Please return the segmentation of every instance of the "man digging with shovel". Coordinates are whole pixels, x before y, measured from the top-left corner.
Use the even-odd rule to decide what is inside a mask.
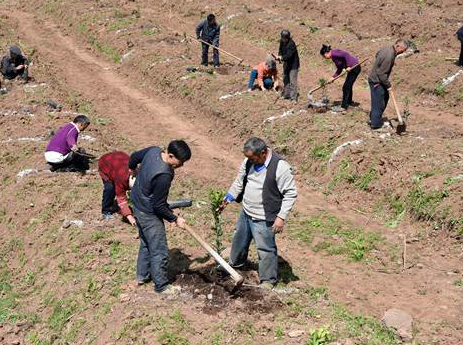
[[[154,281],[155,291],[167,295],[175,295],[179,294],[179,288],[169,284],[167,271],[168,263],[168,250],[164,220],[175,224],[181,228],[185,228],[186,224],[184,219],[175,215],[167,203],[171,183],[174,177],[174,170],[179,168],[191,158],[191,151],[187,143],[182,140],[175,140],[170,142],[166,151],[159,147],[150,147],[132,153],[129,162],[129,169],[138,173],[131,195],[134,206],[134,213],[139,232],[140,244],[137,263],[137,278],[139,286],[151,280]]]
[[[270,149],[262,139],[254,137],[246,141],[243,148],[244,160],[240,168],[236,179],[230,188],[218,211],[223,211],[230,201],[242,202],[242,209],[237,223],[230,254],[230,266],[237,268],[243,267],[246,263],[250,244],[253,239],[257,249],[259,260],[259,278],[261,288],[271,290],[277,281],[278,258],[275,234],[283,231],[285,221],[297,198],[297,193],[292,168],[282,157]]]
[[[387,106],[389,99],[389,94],[392,88],[389,78],[397,56],[405,52],[408,48],[408,44],[405,40],[399,39],[393,46],[389,46],[382,49],[376,54],[376,59],[372,67],[368,80],[371,92],[371,101],[370,124],[372,130],[377,130],[383,128],[383,114]]]
[[[197,25],[195,29],[196,39],[204,41],[202,44],[202,60],[201,64],[208,67],[208,60],[209,44],[215,47],[219,47],[220,31],[220,26],[217,22],[214,14],[209,14],[206,19],[201,20]],[[214,67],[220,67],[219,53],[219,49],[213,49],[213,63]]]

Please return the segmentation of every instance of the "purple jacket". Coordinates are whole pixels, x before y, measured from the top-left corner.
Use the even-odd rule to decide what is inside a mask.
[[[331,50],[331,57],[332,61],[336,64],[337,69],[333,77],[337,77],[341,74],[342,70],[348,67],[352,67],[358,64],[359,62],[358,58],[350,54],[349,52],[338,49],[335,49]]]
[[[46,149],[46,152],[52,151],[60,153],[64,155],[68,154],[73,146],[77,144],[77,140],[79,133],[79,131],[74,123],[70,122],[62,127],[58,131],[51,139]]]

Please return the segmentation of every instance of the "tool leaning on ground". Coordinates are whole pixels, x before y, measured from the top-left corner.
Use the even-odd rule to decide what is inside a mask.
[[[399,135],[404,132],[406,131],[406,124],[399,109],[398,104],[396,100],[394,92],[391,87],[391,89],[389,91],[391,97],[393,102],[394,106],[398,119],[399,124],[397,126],[396,131]]]
[[[211,255],[230,275],[234,282],[234,285],[231,291],[232,294],[236,292],[243,284],[244,278],[238,273],[208,244],[189,226],[185,224],[185,230]],[[183,199],[179,200],[173,201],[168,202],[170,209],[183,208],[192,206],[192,202],[191,199]]]
[[[184,35],[185,36],[191,39],[207,45],[213,48],[214,49],[216,49],[221,52],[239,61],[239,65],[245,60],[230,53],[219,47],[217,47],[203,40],[190,35],[187,35],[185,32]]]

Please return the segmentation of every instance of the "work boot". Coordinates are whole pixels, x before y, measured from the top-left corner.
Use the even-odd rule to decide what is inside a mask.
[[[163,291],[159,292],[160,294],[168,296],[179,296],[181,291],[181,287],[180,286],[168,285]]]
[[[346,112],[347,109],[340,106],[335,106],[331,108],[331,111],[341,113]]]
[[[114,219],[114,215],[108,212],[109,213],[103,213],[102,215],[102,219],[105,220],[110,220]]]
[[[265,290],[269,291],[273,290],[274,286],[275,285],[267,281],[263,281],[265,282],[261,282],[259,285],[260,288]]]

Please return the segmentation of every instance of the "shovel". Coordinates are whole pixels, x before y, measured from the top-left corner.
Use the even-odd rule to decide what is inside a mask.
[[[234,286],[231,292],[232,294],[236,292],[243,284],[244,278],[238,273],[208,244],[190,227],[187,225],[185,225],[185,230],[187,230],[206,251],[211,254],[214,258],[230,275],[234,282]]]
[[[199,39],[190,35],[187,35],[185,32],[185,36],[188,36],[189,38],[199,42],[207,45],[213,48],[213,49],[217,49],[219,51],[239,61],[239,66],[245,60],[243,59],[238,57],[228,52],[223,49],[213,45],[201,39]]]
[[[389,92],[393,102],[394,106],[398,119],[399,124],[397,126],[396,130],[397,134],[401,135],[400,134],[406,131],[406,124],[401,114],[396,100],[395,95],[392,89],[390,89]]]

